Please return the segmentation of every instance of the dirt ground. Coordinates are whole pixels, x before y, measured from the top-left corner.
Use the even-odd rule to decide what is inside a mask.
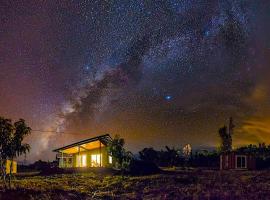
[[[231,171],[197,170],[188,171],[178,170],[171,170],[161,174],[146,176],[128,176],[112,175],[89,172],[85,173],[67,174],[61,174],[49,176],[40,176],[18,177],[13,183],[13,189],[4,191],[1,185],[0,199],[6,200],[35,199],[42,200],[55,199],[59,200],[100,199],[178,199],[257,199],[270,199],[270,171]]]

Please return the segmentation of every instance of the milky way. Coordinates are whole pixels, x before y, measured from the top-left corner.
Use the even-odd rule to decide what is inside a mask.
[[[40,158],[53,159],[52,149],[74,141],[104,133],[119,134],[125,138],[129,149],[136,152],[147,145],[162,149],[165,145],[174,146],[182,146],[188,142],[194,147],[216,146],[218,141],[217,129],[223,125],[230,116],[234,117],[237,128],[234,138],[235,145],[270,141],[270,92],[268,75],[270,66],[270,43],[269,38],[270,2],[266,0],[258,1],[247,0],[183,1],[170,0],[166,1],[121,1],[64,1],[27,2],[0,1],[0,21],[0,115],[14,119],[26,118],[33,130],[45,130],[53,132],[33,132],[29,140],[33,149],[29,159]]]

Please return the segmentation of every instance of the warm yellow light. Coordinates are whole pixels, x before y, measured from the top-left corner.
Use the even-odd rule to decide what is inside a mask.
[[[101,166],[101,154],[95,154],[91,155],[91,167],[97,167]]]
[[[109,164],[112,164],[112,156],[109,156]]]
[[[85,155],[78,155],[77,158],[77,167],[86,167],[87,165],[87,155],[83,154]]]

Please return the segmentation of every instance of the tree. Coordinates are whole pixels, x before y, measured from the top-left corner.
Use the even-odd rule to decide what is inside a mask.
[[[1,177],[3,180],[5,187],[6,185],[6,161],[8,158],[9,145],[11,140],[11,134],[13,131],[13,126],[11,120],[0,117],[0,161],[1,173]]]
[[[111,142],[109,142],[108,146],[108,150],[111,155],[115,161],[115,165],[116,163],[118,168],[119,167],[122,169],[127,167],[132,159],[133,156],[131,152],[125,150],[124,147],[125,142],[123,138],[119,138],[121,137],[118,135],[116,135]]]
[[[176,166],[176,165],[178,162],[180,156],[178,152],[179,151],[174,148],[172,148],[172,149],[167,146],[165,146],[166,150],[167,150],[165,154],[167,156],[168,160],[169,163],[168,163],[170,167]]]
[[[192,148],[190,144],[186,144],[183,148],[183,152],[182,152],[185,159],[186,160],[188,160],[192,154]]]
[[[235,127],[233,123],[233,119],[231,118],[230,117],[229,128],[229,129],[225,126],[219,129],[219,135],[221,139],[221,152],[225,152],[233,150],[232,149],[232,139],[233,131],[234,127]]]
[[[26,143],[23,143],[23,139],[28,135],[31,133],[31,128],[26,125],[25,120],[21,119],[13,124],[11,120],[0,117],[0,156],[1,166],[2,176],[5,186],[6,184],[6,163],[8,159],[12,162],[10,162],[9,181],[9,187],[11,187],[12,169],[12,165],[15,158],[22,155],[27,153],[30,149],[30,145]]]
[[[143,150],[139,152],[140,159],[146,161],[152,162],[156,164],[158,164],[158,152],[152,148],[144,148]]]
[[[230,147],[229,136],[227,132],[227,127],[225,126],[219,129],[219,135],[221,139],[221,152],[225,152],[230,150]]]
[[[210,167],[217,168],[219,165],[219,152],[215,151],[201,150],[197,151],[196,151],[193,157],[192,164],[195,167]]]
[[[121,167],[123,170],[128,171],[130,170],[130,166],[131,162],[134,158],[133,154],[131,153],[133,152],[127,151],[124,150],[124,155]]]

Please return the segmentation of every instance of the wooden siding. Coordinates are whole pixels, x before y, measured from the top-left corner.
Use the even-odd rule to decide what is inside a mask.
[[[254,156],[250,155],[242,154],[238,154],[234,152],[229,152],[231,153],[225,153],[221,155],[220,156],[220,170],[240,169],[245,170],[243,169],[252,170],[256,169],[256,162]],[[246,168],[237,168],[237,157],[245,157],[246,161]]]

